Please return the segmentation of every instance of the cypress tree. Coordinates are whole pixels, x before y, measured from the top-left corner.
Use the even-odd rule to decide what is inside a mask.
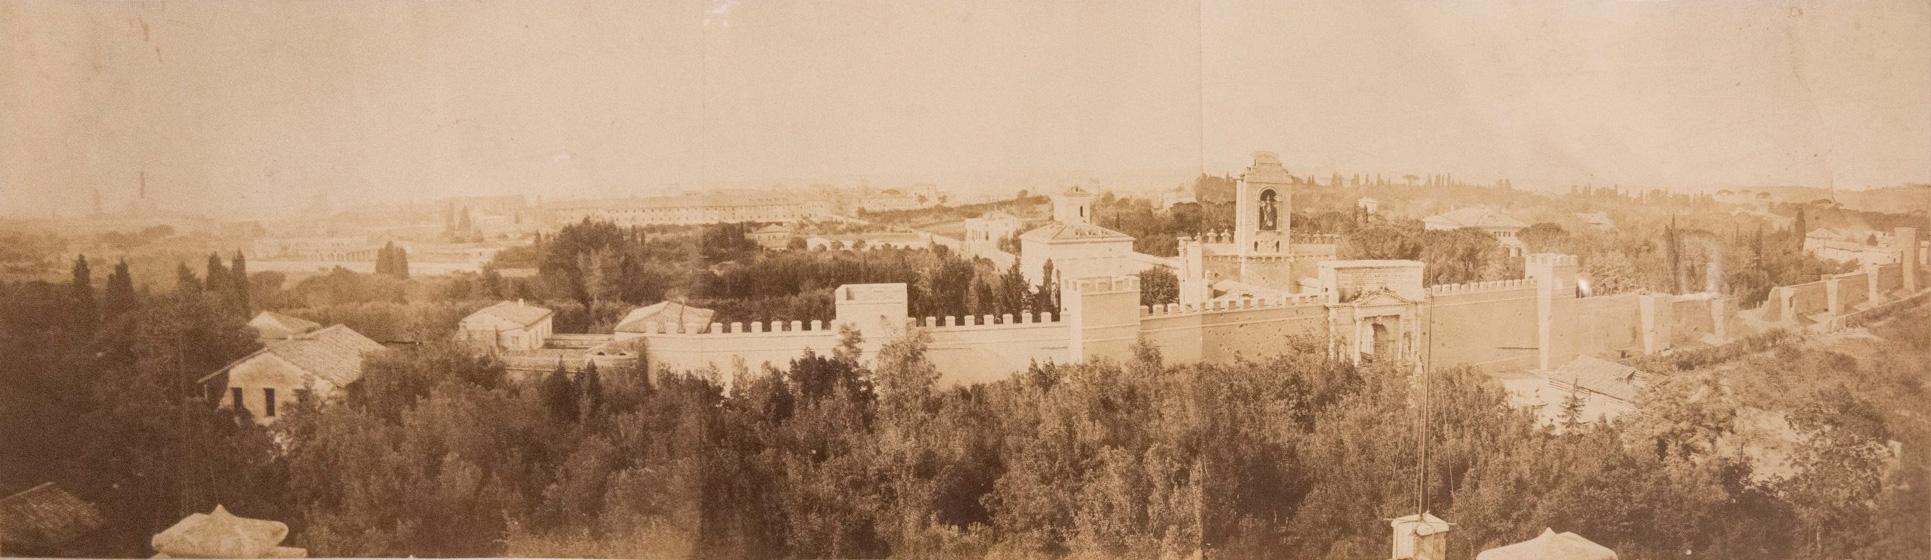
[[[204,290],[215,293],[218,298],[225,299],[229,298],[231,274],[223,263],[218,253],[211,253],[208,257],[206,272],[204,276]]]
[[[1666,255],[1670,273],[1670,288],[1672,294],[1682,293],[1683,287],[1683,280],[1681,250],[1675,219],[1674,216],[1666,227],[1665,235]]]
[[[588,423],[597,414],[601,407],[603,396],[599,370],[595,362],[591,360],[579,374],[576,383],[579,394],[578,412],[580,422]]]
[[[191,268],[184,263],[178,263],[177,270],[177,282],[176,291],[183,294],[201,291],[203,286],[200,280],[194,273]]]
[[[106,283],[102,300],[102,316],[110,321],[125,315],[135,310],[138,304],[128,265],[124,259],[116,263]]]
[[[577,407],[579,396],[573,383],[563,363],[559,361],[556,368],[544,379],[540,387],[540,393],[544,404],[553,420],[559,422],[567,422],[576,420],[578,416]]]
[[[72,302],[72,325],[76,332],[84,336],[92,336],[99,324],[99,313],[91,280],[91,269],[85,256],[81,255],[75,259],[72,270],[72,282],[70,286]]]
[[[389,274],[389,251],[393,244],[385,244],[384,246],[377,249],[374,272],[379,275],[384,275]]]
[[[252,315],[253,311],[251,299],[251,284],[248,274],[244,255],[238,249],[231,260],[230,270],[232,278],[230,282],[230,287],[233,293],[232,299],[244,315]]]

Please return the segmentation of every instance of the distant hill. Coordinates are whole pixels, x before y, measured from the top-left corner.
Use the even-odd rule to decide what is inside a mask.
[[[1931,184],[1907,184],[1907,185],[1858,190],[1838,189],[1835,194],[1835,201],[1847,208],[1862,211],[1905,214],[1914,211],[1931,212]],[[1832,194],[1829,189],[1817,187],[1791,186],[1716,186],[1717,192],[1725,191],[1769,193],[1773,202],[1801,203],[1831,198]]]

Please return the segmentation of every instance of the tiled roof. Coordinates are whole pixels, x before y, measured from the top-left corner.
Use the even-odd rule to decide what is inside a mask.
[[[363,355],[384,349],[382,345],[343,325],[336,325],[292,339],[271,343],[266,350],[317,376],[326,379],[340,388],[360,378]]]
[[[152,537],[150,543],[160,556],[174,557],[223,558],[286,558],[307,556],[304,549],[278,546],[288,533],[287,525],[274,521],[239,517],[228,512],[219,504],[210,514],[194,513]]]
[[[344,387],[360,378],[362,370],[362,360],[365,354],[384,349],[382,345],[343,325],[337,325],[286,339],[270,341],[263,349],[231,363],[222,369],[202,378],[203,382],[227,372],[237,366],[264,355],[273,355],[287,361],[307,373],[325,380],[338,387]]]
[[[1633,403],[1640,389],[1642,373],[1633,367],[1591,356],[1582,356],[1570,361],[1549,374],[1549,378],[1558,385],[1567,385]]]
[[[1520,229],[1528,226],[1523,222],[1493,209],[1482,207],[1469,207],[1455,210],[1427,218],[1425,221],[1440,223],[1452,228],[1470,227],[1485,228],[1511,228]]]
[[[618,332],[644,332],[649,324],[656,323],[676,325],[681,324],[695,324],[707,328],[716,312],[713,310],[688,306],[678,302],[664,301],[652,305],[636,308],[627,313],[614,330]]]
[[[529,326],[551,315],[552,311],[546,308],[524,304],[519,301],[503,301],[484,308],[470,315],[470,317],[484,316],[491,317],[505,321],[517,326]]]
[[[1551,529],[1546,529],[1542,534],[1530,540],[1483,551],[1476,555],[1476,560],[1542,560],[1551,559],[1574,560],[1615,560],[1619,557],[1613,550],[1595,543],[1572,532],[1556,533]]]
[[[265,338],[284,338],[318,329],[321,325],[312,321],[275,312],[264,310],[258,314],[248,322],[249,326],[255,328],[260,335]]]
[[[1132,237],[1126,234],[1091,224],[1071,224],[1060,222],[1053,222],[1031,230],[1021,235],[1021,239],[1026,240],[1060,241],[1075,240],[1081,241],[1114,240],[1132,241]]]
[[[97,508],[51,483],[44,483],[25,491],[0,499],[0,545],[6,546],[9,551],[37,554],[50,554],[69,542],[98,528],[103,521]]]

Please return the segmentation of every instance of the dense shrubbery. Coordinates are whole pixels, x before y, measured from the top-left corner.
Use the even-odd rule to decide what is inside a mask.
[[[290,460],[295,473],[360,457],[388,457],[378,470],[434,488],[452,485],[475,497],[404,505],[376,500],[365,476],[296,478],[327,497],[305,525],[317,553],[613,555],[687,554],[699,557],[1145,557],[1166,556],[1356,558],[1382,554],[1389,539],[1384,519],[1413,511],[1418,467],[1416,386],[1404,368],[1329,361],[1311,340],[1282,358],[1226,365],[1166,365],[1150,350],[1125,363],[1041,365],[989,386],[941,387],[917,337],[890,342],[870,368],[852,361],[852,351],[802,356],[787,369],[733,373],[728,391],[716,373],[671,374],[650,382],[636,371],[557,374],[538,384],[489,385],[448,377],[406,401],[351,402],[295,424],[350,427]],[[1437,373],[1431,387],[1430,509],[1455,523],[1453,557],[1532,537],[1544,527],[1577,531],[1632,558],[1695,556],[1784,558],[1827,552],[1876,557],[1922,545],[1920,537],[1880,536],[1885,514],[1923,521],[1924,513],[1901,510],[1911,486],[1857,482],[1887,478],[1881,443],[1896,434],[1895,413],[1873,415],[1871,393],[1835,391],[1815,405],[1784,398],[1799,433],[1820,434],[1794,448],[1811,475],[1769,476],[1742,452],[1746,401],[1705,374],[1665,379],[1652,387],[1645,410],[1617,424],[1578,425],[1561,434],[1539,427],[1477,372],[1457,370]],[[431,442],[448,451],[438,456],[413,450]],[[1855,421],[1856,432],[1819,431]],[[1841,359],[1813,365],[1841,369]]]
[[[1290,341],[1286,355],[1263,362],[1169,365],[1149,350],[1124,363],[1037,366],[994,384],[943,388],[918,336],[890,341],[870,364],[859,364],[851,341],[829,356],[806,354],[780,370],[667,374],[585,370],[512,381],[499,363],[441,342],[372,356],[362,381],[336,407],[305,400],[275,427],[287,450],[279,454],[268,433],[201,403],[194,380],[253,349],[235,291],[214,291],[189,272],[174,293],[141,297],[121,270],[96,291],[86,268],[77,266],[74,283],[0,284],[1,430],[15,451],[0,471],[10,486],[54,480],[99,504],[112,516],[98,554],[143,555],[145,538],[186,514],[222,503],[239,514],[287,521],[298,544],[318,555],[667,555],[707,557],[1162,556],[1357,558],[1384,554],[1389,536],[1383,519],[1411,511],[1416,498],[1418,403],[1431,402],[1428,494],[1432,510],[1455,523],[1453,556],[1531,537],[1546,526],[1579,532],[1630,557],[1899,557],[1927,547],[1923,503],[1931,428],[1915,415],[1931,366],[1930,317],[1903,312],[1871,326],[1880,338],[1845,338],[1854,356],[1791,344],[1657,377],[1639,412],[1615,423],[1551,432],[1513,408],[1484,375],[1462,370],[1437,372],[1424,402],[1405,367],[1332,361],[1315,341]],[[1765,469],[1763,418],[1788,419],[1787,462]]]

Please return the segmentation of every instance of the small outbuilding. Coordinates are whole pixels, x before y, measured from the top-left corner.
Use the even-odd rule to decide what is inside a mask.
[[[531,351],[543,348],[552,331],[554,311],[546,308],[526,304],[519,300],[499,302],[472,313],[460,321],[457,338],[470,344],[493,351]]]

